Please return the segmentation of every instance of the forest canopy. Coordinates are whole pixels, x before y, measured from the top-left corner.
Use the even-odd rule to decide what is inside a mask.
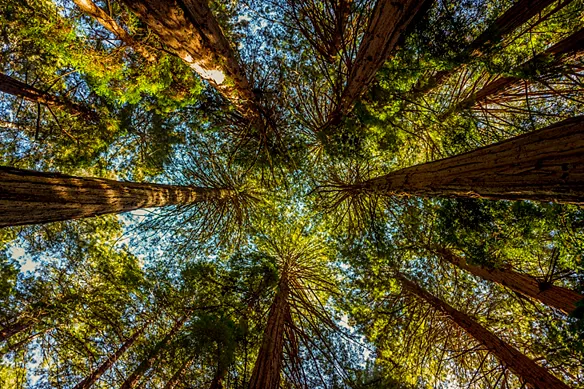
[[[584,0],[0,0],[0,388],[243,389],[314,388],[584,388]]]

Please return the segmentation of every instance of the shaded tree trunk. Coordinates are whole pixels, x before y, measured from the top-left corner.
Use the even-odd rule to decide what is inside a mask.
[[[107,13],[99,7],[91,0],[73,0],[80,10],[97,20],[101,25],[113,34],[126,45],[134,49],[138,53],[146,59],[151,62],[156,60],[156,56],[134,40],[134,38],[121,26]]]
[[[0,166],[0,227],[43,223],[82,218],[111,213],[119,213],[143,208],[190,204],[198,202],[224,200],[233,195],[232,190],[142,183],[124,182],[105,179],[77,177],[53,173],[44,173]]]
[[[38,89],[7,75],[0,73],[0,91],[11,95],[23,98],[32,102],[44,105],[51,108],[55,107],[66,111],[75,116],[80,116],[89,121],[98,121],[98,114],[89,108],[89,107],[73,102],[66,98],[53,95]]]
[[[41,314],[34,318],[24,318],[17,321],[4,327],[0,331],[0,343],[8,340],[12,337],[20,333],[29,329],[39,320],[47,314]]]
[[[434,296],[400,274],[399,273],[396,277],[405,290],[423,300],[437,310],[448,316],[451,321],[461,328],[469,335],[485,347],[503,364],[524,381],[535,388],[544,389],[556,389],[563,388],[567,389],[570,388],[543,367],[538,365],[532,360],[513,347],[502,340],[485,328],[475,320],[466,314],[455,309],[443,301]]]
[[[278,389],[280,384],[280,378],[283,361],[284,333],[285,331],[286,319],[289,315],[289,306],[288,297],[290,293],[287,276],[285,273],[279,283],[279,289],[270,308],[269,314],[261,345],[251,377],[249,385],[249,389]]]
[[[87,377],[77,384],[73,389],[88,389],[93,386],[98,379],[113,366],[114,363],[129,349],[144,332],[150,323],[148,322],[143,325],[143,326],[124,342],[124,343],[114,354],[110,356],[94,371]]]
[[[403,169],[353,185],[334,185],[324,190],[341,192],[366,193],[373,195],[437,197],[484,198],[490,199],[546,201],[577,204],[584,204],[584,115],[569,119],[548,127],[466,153],[440,160]]]
[[[580,301],[584,300],[584,296],[576,292],[566,288],[539,282],[536,278],[525,274],[518,273],[512,270],[489,269],[484,267],[468,264],[465,259],[457,255],[450,250],[442,248],[435,249],[440,255],[443,258],[454,265],[482,279],[500,284],[520,294],[537,300],[544,304],[562,311],[568,314],[572,313],[576,308],[576,304]]]
[[[166,384],[165,383],[164,389],[174,389],[180,382],[183,378],[185,374],[196,358],[195,353],[193,355],[187,358],[180,367]]]
[[[120,389],[130,389],[134,388],[142,377],[154,364],[158,359],[165,348],[179,331],[188,319],[190,315],[185,315],[177,321],[168,333],[164,337],[161,341],[157,343],[155,347],[150,351],[146,357],[125,381],[121,386]]]
[[[367,29],[363,37],[355,60],[352,66],[348,79],[337,106],[330,114],[326,127],[339,124],[342,118],[350,112],[355,102],[374,78],[375,75],[385,62],[397,43],[402,34],[419,12],[427,10],[425,6],[432,0],[378,0],[372,12]]]
[[[172,1],[152,0],[124,0],[125,4],[146,24],[157,34],[160,40],[235,106],[243,117],[254,123],[259,122],[259,110],[255,104],[255,96],[243,69],[237,59],[232,47],[226,38],[217,20],[212,13],[206,0],[176,0]]]
[[[228,371],[226,366],[221,366],[221,364],[220,364],[212,381],[210,387],[210,389],[223,389],[225,388],[223,382],[224,379],[227,374]]]

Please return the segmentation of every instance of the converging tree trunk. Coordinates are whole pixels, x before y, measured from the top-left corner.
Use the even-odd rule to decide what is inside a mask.
[[[544,304],[562,311],[568,314],[572,313],[576,308],[578,302],[584,300],[584,296],[576,292],[569,289],[540,282],[534,277],[524,274],[518,273],[512,270],[489,269],[484,267],[468,264],[464,258],[457,255],[450,250],[442,248],[435,249],[442,258],[456,266],[482,279],[500,284],[522,295],[539,301]]]
[[[0,73],[0,91],[15,96],[20,97],[32,102],[44,105],[50,108],[56,108],[61,109],[75,116],[80,116],[89,121],[98,121],[98,114],[88,107],[72,101],[66,98],[53,95],[31,86],[5,74]]]
[[[224,389],[225,387],[223,383],[228,371],[226,366],[225,366],[220,363],[219,364],[209,389]]]
[[[144,47],[134,40],[134,38],[121,26],[107,13],[99,7],[91,0],[73,0],[80,10],[97,20],[101,25],[113,34],[125,44],[125,45],[130,47],[146,59],[151,62],[156,60],[156,56]]]
[[[457,310],[438,298],[434,296],[400,274],[396,276],[404,290],[418,297],[437,310],[448,316],[451,321],[461,328],[469,335],[481,344],[503,364],[521,379],[529,385],[535,388],[544,389],[557,389],[562,388],[566,389],[570,388],[543,367],[539,365],[516,349],[502,340],[485,328],[479,323],[466,314]]]
[[[77,177],[53,173],[44,173],[0,166],[0,227],[43,223],[90,217],[104,214],[125,212],[141,208],[158,207],[173,205],[184,205],[199,202],[224,200],[233,195],[233,191],[229,189],[165,185],[159,184],[124,182],[105,179]]]
[[[4,327],[0,331],[0,343],[4,342],[8,340],[12,337],[20,333],[29,329],[47,314],[42,314],[32,318],[28,317],[15,321],[15,322]]]
[[[284,336],[286,321],[290,314],[288,298],[290,292],[287,274],[284,272],[280,281],[278,291],[271,306],[265,330],[263,335],[262,342],[251,377],[249,385],[249,389],[278,389],[280,385],[280,378],[283,361]]]
[[[161,341],[157,343],[153,349],[148,354],[145,358],[126,380],[125,380],[120,389],[131,389],[135,388],[139,381],[148,370],[152,367],[166,347],[174,337],[178,333],[189,317],[189,315],[185,315],[176,321],[174,325]]]
[[[164,389],[173,389],[180,383],[184,376],[187,371],[193,363],[196,357],[196,354],[193,354],[185,360],[179,369],[175,373],[167,383],[165,384]]]
[[[361,95],[373,79],[375,75],[385,62],[391,52],[395,47],[400,37],[420,11],[425,10],[424,4],[428,4],[431,0],[378,0],[372,12],[367,29],[360,44],[355,61],[354,61],[345,87],[338,103],[334,110],[330,113],[328,121],[325,127],[338,124],[342,118],[350,112],[355,102]]]
[[[323,185],[322,192],[329,192],[397,196],[482,198],[508,200],[528,200],[580,204],[584,204],[584,115],[563,121],[552,126],[469,152],[448,158],[403,169],[356,184]]]
[[[77,384],[73,389],[87,389],[91,388],[100,377],[110,369],[113,365],[136,341],[144,332],[148,326],[150,322],[147,322],[123,343],[121,347],[112,355],[108,356],[108,358],[94,371],[87,377]]]

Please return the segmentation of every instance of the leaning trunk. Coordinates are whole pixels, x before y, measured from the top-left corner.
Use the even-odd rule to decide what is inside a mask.
[[[570,388],[554,376],[543,367],[538,365],[532,360],[505,342],[489,331],[476,321],[466,314],[455,309],[436,297],[421,288],[417,285],[400,274],[397,277],[400,282],[404,290],[420,298],[437,310],[445,314],[453,322],[482,345],[502,363],[525,382],[535,388],[544,389],[554,389],[563,388],[567,389]]]
[[[289,292],[289,287],[287,283],[287,278],[283,277],[279,285],[279,289],[270,309],[269,316],[256,362],[250,380],[249,389],[275,389],[279,388],[280,382],[280,377],[283,361],[284,334],[286,319],[289,314],[289,304],[288,300]]]
[[[111,368],[116,361],[129,349],[144,332],[148,326],[149,322],[148,322],[143,326],[130,337],[124,343],[114,354],[110,356],[94,371],[87,377],[77,384],[73,389],[87,389],[91,388],[100,377]]]
[[[4,167],[0,167],[0,227],[43,223],[90,217],[104,214],[125,212],[141,208],[158,207],[173,205],[183,205],[201,202],[225,199],[232,195],[229,189],[221,189],[125,182],[104,179],[76,177],[53,173],[47,173]]]
[[[80,116],[89,121],[97,121],[99,115],[87,107],[73,102],[68,99],[50,94],[4,74],[0,73],[0,91],[11,95],[23,98],[32,102],[44,105],[50,108],[56,107],[56,108],[64,110],[75,116]]]
[[[169,343],[179,331],[187,320],[189,316],[185,315],[175,323],[175,324],[165,336],[154,348],[127,379],[125,380],[120,389],[130,389],[135,388],[138,382],[143,376],[154,364],[158,359],[160,355]]]
[[[373,195],[438,197],[481,198],[501,200],[528,200],[580,204],[584,204],[584,116],[579,116],[542,129],[489,146],[456,156],[399,170],[367,181],[337,189]]]
[[[187,358],[180,367],[166,384],[163,389],[174,389],[180,382],[187,371],[194,361],[196,356],[194,353],[193,355]]]
[[[8,325],[4,327],[0,330],[0,343],[8,340],[12,337],[22,332],[27,330],[33,326],[38,320],[41,316],[35,319],[27,318],[19,320],[12,324]]]
[[[488,269],[484,267],[468,264],[464,258],[458,256],[448,249],[439,248],[437,251],[442,258],[480,278],[500,284],[522,295],[539,301],[544,304],[562,311],[568,314],[572,313],[577,307],[577,303],[584,300],[584,296],[570,289],[539,282],[533,277],[510,270]]]

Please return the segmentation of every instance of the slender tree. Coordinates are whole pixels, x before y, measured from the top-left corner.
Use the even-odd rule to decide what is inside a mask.
[[[408,292],[418,297],[437,310],[448,316],[453,322],[485,347],[513,372],[530,385],[536,388],[546,389],[547,388],[563,388],[568,389],[568,386],[547,371],[545,368],[538,365],[532,360],[502,340],[485,328],[479,323],[466,314],[457,310],[438,298],[434,296],[411,281],[401,274],[397,274],[396,277],[404,289]]]
[[[194,362],[197,354],[193,354],[186,359],[177,370],[170,380],[165,384],[164,389],[174,389],[180,382],[189,368]]]
[[[53,173],[45,173],[4,167],[0,167],[0,227],[41,223],[90,217],[104,214],[125,212],[141,208],[158,207],[173,205],[185,205],[201,202],[225,201],[235,194],[232,189],[218,188],[207,188],[141,183],[123,182],[105,179],[76,177]]]
[[[338,182],[331,182],[318,189],[325,194],[333,192],[333,204],[337,205],[357,194],[369,195],[439,197],[484,198],[491,199],[548,201],[564,203],[580,204],[584,203],[584,116],[578,116],[561,122],[543,129],[522,135],[502,142],[452,157],[399,170],[386,175],[353,184]]]

